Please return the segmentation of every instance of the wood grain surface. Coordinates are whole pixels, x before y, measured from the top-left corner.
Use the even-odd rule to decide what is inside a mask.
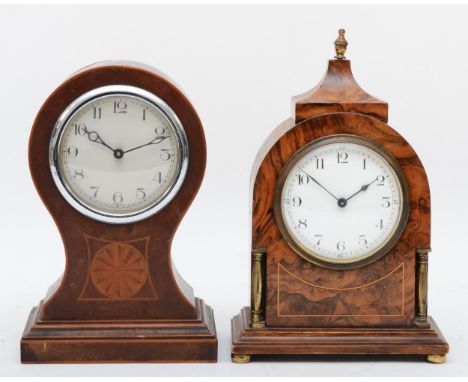
[[[217,340],[212,313],[208,321],[200,321],[200,307],[197,307],[192,288],[178,274],[171,260],[171,245],[178,226],[197,193],[203,178],[206,164],[206,148],[203,127],[195,110],[183,93],[159,72],[145,65],[126,62],[105,62],[89,66],[74,74],[51,94],[40,110],[32,127],[29,144],[29,162],[31,174],[38,193],[54,220],[62,238],[66,257],[66,267],[63,275],[50,289],[45,299],[33,312],[22,339],[22,362],[70,362],[171,361],[216,361]],[[128,224],[108,224],[96,221],[80,213],[65,201],[54,183],[49,165],[49,145],[54,125],[65,108],[79,96],[93,89],[108,85],[130,85],[149,91],[164,100],[178,116],[185,130],[189,149],[189,159],[186,177],[178,193],[165,208],[145,220]],[[183,335],[175,333],[173,339],[168,333],[167,342],[158,346],[171,346],[172,353],[149,345],[146,325],[169,319],[174,327],[188,322]],[[123,346],[116,354],[112,347],[112,340],[104,336],[106,328],[96,329],[93,325],[101,322],[112,323],[132,322],[133,334],[127,347]],[[73,334],[65,329],[72,323],[82,326],[84,335],[95,336],[85,344],[77,345]],[[120,279],[102,279],[103,268],[116,265],[120,268]],[[194,333],[201,324],[208,333],[202,338],[193,337]],[[34,337],[38,326],[43,328],[47,339]],[[45,351],[50,341],[62,344]],[[125,288],[121,287],[123,278],[132,279]],[[114,263],[106,262],[105,256],[111,256]],[[121,341],[120,334],[116,334],[115,341]],[[139,355],[130,355],[137,348]]]
[[[265,248],[267,252],[267,288],[266,319],[267,325],[324,326],[408,325],[413,322],[415,311],[415,249],[430,246],[430,195],[426,174],[418,157],[410,145],[394,130],[382,121],[361,114],[349,113],[330,113],[303,121],[287,131],[276,142],[261,163],[254,183],[253,198],[252,248]],[[365,267],[345,271],[331,270],[316,266],[299,257],[289,246],[281,235],[273,213],[273,199],[279,173],[294,153],[312,140],[336,134],[350,134],[369,138],[376,142],[397,159],[408,181],[410,197],[410,212],[407,226],[396,246],[383,258]],[[319,291],[320,287],[340,289],[359,288],[351,293],[347,290]],[[390,277],[386,277],[394,269],[400,269]]]
[[[251,308],[244,308],[232,320],[232,361],[242,363],[249,362],[252,355],[280,354],[414,354],[433,355],[427,359],[432,362],[443,362],[448,351],[448,345],[433,320],[425,315],[416,322],[416,303],[426,297],[418,295],[417,282],[416,252],[426,254],[430,245],[430,190],[424,167],[410,144],[396,131],[386,124],[388,117],[388,104],[370,95],[359,86],[353,76],[349,60],[330,60],[324,79],[310,91],[292,98],[293,115],[273,130],[258,152],[251,174],[252,253],[263,253],[266,260],[266,275],[262,283],[265,296],[257,311],[266,315],[257,319],[257,325],[252,327]],[[295,153],[306,145],[318,139],[343,134],[366,138],[372,141],[397,161],[408,184],[409,200],[409,217],[399,240],[386,254],[372,262],[353,269],[328,269],[308,261],[296,253],[281,234],[274,212],[275,193],[281,172]]]
[[[170,249],[173,236],[180,222],[195,196],[203,178],[206,160],[206,150],[203,128],[195,111],[188,100],[175,86],[155,72],[149,71],[146,67],[110,65],[106,64],[85,69],[75,74],[51,94],[40,110],[33,125],[30,138],[29,153],[30,171],[39,195],[51,214],[62,236],[67,260],[65,272],[58,288],[52,292],[43,305],[42,318],[54,320],[76,319],[177,318],[194,318],[195,312],[193,291],[181,278],[177,278],[170,259]],[[115,225],[98,222],[78,212],[65,201],[54,184],[49,166],[49,143],[53,127],[63,110],[80,95],[97,87],[117,84],[136,86],[159,96],[175,111],[185,129],[191,154],[186,178],[176,197],[160,212],[145,220],[131,224]],[[149,276],[160,298],[157,302],[146,302],[129,299],[124,301],[119,299],[108,303],[106,309],[101,309],[98,302],[77,300],[89,275],[90,260],[87,240],[89,236],[116,243],[124,243],[144,237],[148,238],[147,247]]]
[[[270,327],[251,329],[250,324],[250,308],[246,307],[231,320],[232,340],[232,354],[238,354],[251,356],[264,355],[301,355],[336,354],[399,355],[414,355],[445,354],[449,351],[447,343],[434,321],[429,317],[429,326],[425,328],[411,327],[365,328],[324,328]]]
[[[355,80],[351,70],[351,65],[349,60],[329,60],[327,71],[323,79],[316,87],[305,93],[292,98],[293,109],[295,112],[295,123],[323,114],[334,112],[348,112],[364,114],[381,120],[386,123],[388,119],[388,104],[372,96],[363,90]]]

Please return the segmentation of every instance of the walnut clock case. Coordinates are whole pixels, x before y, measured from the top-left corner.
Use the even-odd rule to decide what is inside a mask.
[[[63,240],[66,257],[65,273],[50,289],[45,299],[32,310],[21,341],[21,359],[23,363],[87,362],[217,362],[217,340],[213,312],[201,299],[195,298],[191,287],[180,277],[171,261],[171,242],[178,226],[200,187],[206,165],[206,149],[203,128],[194,108],[180,90],[162,74],[147,66],[126,62],[104,62],[87,67],[76,73],[52,93],[40,110],[32,128],[29,147],[30,172],[40,197],[54,219]]]
[[[366,93],[356,82],[344,54],[347,44],[341,29],[335,44],[337,56],[329,62],[327,73],[320,84],[307,93],[293,98],[294,116],[279,126],[269,137],[258,154],[252,173],[252,247],[251,306],[243,308],[232,320],[232,361],[240,363],[248,362],[257,355],[299,354],[402,354],[426,356],[429,362],[443,363],[449,347],[431,316],[427,317],[427,289],[428,255],[430,251],[430,194],[428,180],[422,164],[410,144],[387,124],[388,105]]]

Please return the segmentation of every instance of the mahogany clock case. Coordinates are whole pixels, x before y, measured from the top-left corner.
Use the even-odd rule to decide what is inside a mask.
[[[257,156],[252,173],[251,187],[252,207],[252,288],[251,306],[243,309],[232,321],[232,355],[235,362],[248,362],[254,355],[277,354],[418,354],[426,356],[433,362],[443,361],[449,347],[433,320],[427,316],[427,255],[430,250],[430,194],[428,180],[422,163],[409,143],[387,124],[388,105],[364,92],[354,80],[348,59],[330,60],[327,73],[321,83],[309,92],[293,99],[294,118],[284,122],[270,135]],[[370,140],[397,161],[408,186],[408,220],[401,230],[399,238],[386,253],[351,269],[331,269],[307,260],[297,254],[297,250],[289,245],[275,216],[275,196],[282,171],[294,155],[312,142],[328,137],[348,135]]]
[[[76,73],[52,93],[40,110],[32,128],[29,147],[29,159],[31,175],[40,197],[54,219],[64,244],[67,265],[63,275],[50,289],[46,297],[31,313],[21,341],[21,358],[23,363],[64,362],[217,362],[217,340],[213,312],[201,299],[195,298],[192,288],[180,277],[171,261],[171,242],[178,226],[197,193],[203,178],[206,162],[206,149],[203,128],[195,110],[183,93],[164,76],[155,70],[140,64],[124,62],[104,62],[87,67]],[[165,208],[146,219],[129,224],[107,224],[90,218],[79,212],[66,202],[55,185],[49,167],[49,144],[54,125],[65,108],[79,96],[96,88],[109,85],[128,85],[143,89],[163,99],[178,117],[185,130],[189,152],[189,160],[185,179],[178,192]],[[94,284],[92,259],[104,249],[114,251],[123,246],[129,248],[140,256],[145,275],[142,288],[134,295],[106,296]]]

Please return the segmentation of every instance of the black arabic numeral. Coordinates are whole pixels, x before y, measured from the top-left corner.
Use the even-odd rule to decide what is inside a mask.
[[[155,131],[156,135],[164,135],[166,131],[165,127],[159,126],[155,128]]]
[[[297,174],[298,180],[298,184],[300,185],[309,184],[310,179],[309,178],[309,177],[303,174]]]
[[[389,208],[391,206],[390,197],[382,197],[382,201],[381,206],[384,208]]]
[[[379,175],[378,177],[377,175],[377,186],[384,186],[385,177],[383,175]]]
[[[366,235],[359,235],[359,245],[366,247],[368,243],[367,239],[366,238],[365,239]]]
[[[122,203],[123,201],[123,194],[120,192],[115,192],[113,195],[113,199],[114,203]]]
[[[84,179],[84,172],[81,168],[80,170],[76,169],[75,169],[73,177],[75,180],[79,180],[80,181]]]
[[[161,149],[161,151],[160,158],[165,161],[169,160],[171,157],[171,152],[170,154],[169,149]]]
[[[345,241],[338,241],[337,245],[336,246],[337,250],[340,251],[344,251],[346,249],[345,245]]]
[[[73,124],[74,128],[74,132],[76,136],[82,136],[86,135],[87,131],[87,128],[85,124]]]
[[[137,188],[136,194],[136,198],[140,200],[144,199],[146,197],[146,193],[144,192],[144,188]]]
[[[298,207],[301,206],[302,202],[302,200],[299,196],[295,196],[294,198],[293,196],[292,202],[293,200],[293,205],[294,207]]]
[[[298,228],[303,229],[307,228],[307,219],[299,219],[298,224]]]
[[[118,114],[121,113],[127,113],[127,104],[123,101],[114,101],[114,113]]]
[[[383,228],[383,219],[380,219],[379,222],[375,227],[380,229],[381,231]]]
[[[102,117],[102,108],[100,107],[93,107],[93,119],[101,119]]]
[[[162,174],[161,172],[157,172],[159,173],[151,180],[156,181],[161,184],[162,182]]]
[[[78,148],[74,146],[69,146],[66,151],[68,156],[71,158],[76,158],[78,154]]]
[[[348,163],[347,158],[348,160],[348,153],[344,152],[341,152],[337,153],[337,163]]]
[[[322,158],[316,158],[316,169],[324,169],[324,159]]]
[[[96,186],[90,186],[90,189],[94,191],[93,196],[95,198],[96,198],[100,187]]]
[[[317,246],[319,246],[321,242],[321,240],[323,236],[323,234],[317,234],[313,236],[316,238],[317,238],[317,240],[315,244]]]

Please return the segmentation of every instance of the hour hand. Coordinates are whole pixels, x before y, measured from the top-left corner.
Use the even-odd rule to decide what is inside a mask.
[[[314,182],[320,187],[333,197],[334,199],[338,200],[338,198],[321,184],[313,177],[302,169],[302,168],[299,167],[300,170],[310,179]]]
[[[348,201],[349,200],[361,192],[366,191],[370,185],[377,181],[378,177],[377,176],[374,180],[369,183],[362,186],[361,187],[360,189],[353,194],[344,200]]]
[[[170,137],[168,136],[158,136],[149,142],[133,148],[124,151],[124,153],[127,153],[138,149],[146,146],[154,144],[158,144],[165,140],[166,139]]]
[[[88,131],[85,127],[85,133],[86,133],[88,138],[90,141],[98,143],[106,147],[112,151],[115,152],[115,151],[113,148],[103,141],[99,134],[95,131]]]

